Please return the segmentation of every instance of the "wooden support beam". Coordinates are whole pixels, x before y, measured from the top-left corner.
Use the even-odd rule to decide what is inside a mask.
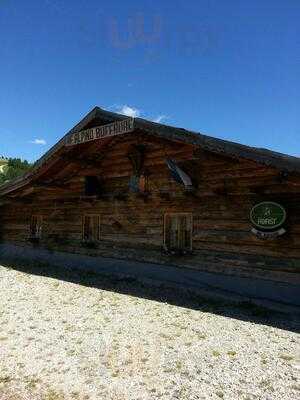
[[[35,187],[38,191],[39,189],[42,190],[50,189],[61,190],[66,190],[70,189],[65,185],[63,185],[51,183],[44,182],[46,183],[39,183],[34,185],[34,189]]]

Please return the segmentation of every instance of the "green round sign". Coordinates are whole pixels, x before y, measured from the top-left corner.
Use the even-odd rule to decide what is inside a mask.
[[[263,202],[258,204],[253,207],[250,213],[250,218],[252,223],[258,228],[265,230],[272,230],[282,226],[286,219],[286,212],[284,208],[280,204],[273,202]]]

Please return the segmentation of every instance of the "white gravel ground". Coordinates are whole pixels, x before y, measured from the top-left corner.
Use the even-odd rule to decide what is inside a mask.
[[[272,315],[256,308],[214,304],[198,299],[194,296],[169,289],[144,287],[133,281],[124,282],[71,272],[60,277],[47,268],[48,277],[36,275],[40,268],[30,267],[30,273],[21,266],[18,270],[0,266],[0,400],[22,400],[103,399],[107,400],[170,399],[242,399],[289,400],[300,399],[300,386],[299,321],[280,315]]]

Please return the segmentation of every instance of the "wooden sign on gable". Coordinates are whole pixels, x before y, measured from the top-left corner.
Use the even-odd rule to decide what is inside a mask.
[[[65,145],[70,146],[84,143],[95,140],[104,138],[123,134],[131,132],[134,130],[134,118],[127,118],[127,119],[119,121],[114,122],[106,125],[95,127],[78,132],[72,134],[66,137]]]

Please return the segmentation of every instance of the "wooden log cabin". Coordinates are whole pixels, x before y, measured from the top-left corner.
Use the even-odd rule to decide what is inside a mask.
[[[300,239],[300,159],[263,149],[254,148],[138,118],[133,119],[95,107],[34,165],[33,169],[24,176],[0,187],[0,214],[1,254],[21,254],[25,248],[32,256],[45,250],[49,254],[64,254],[66,261],[71,253],[80,256],[81,263],[92,258],[99,263],[103,256],[171,266],[176,270],[193,271],[194,278],[209,275],[223,282],[233,279],[247,279],[256,284],[250,295],[299,305]],[[256,292],[259,282],[268,282],[271,288],[267,295],[262,291]],[[275,295],[270,295],[273,286]]]

